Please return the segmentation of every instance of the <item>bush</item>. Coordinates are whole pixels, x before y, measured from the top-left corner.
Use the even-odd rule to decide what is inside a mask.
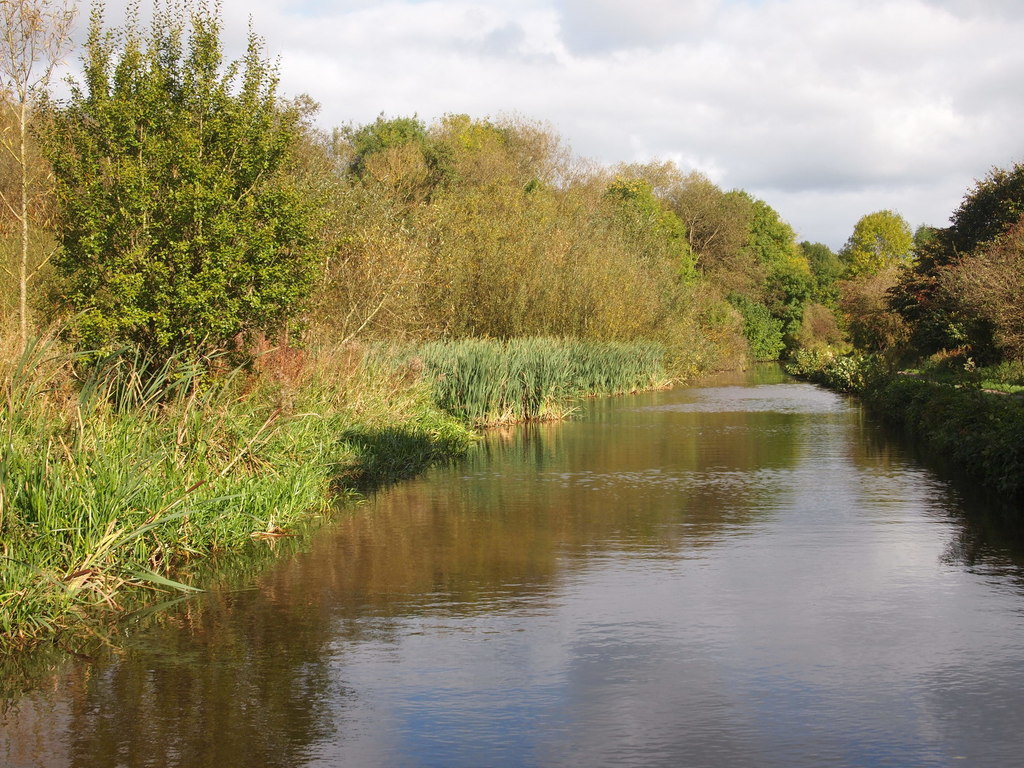
[[[252,34],[243,60],[222,67],[219,20],[202,5],[192,12],[188,41],[179,6],[159,7],[148,35],[131,23],[117,34],[102,29],[101,5],[94,9],[84,56],[85,85],[74,85],[67,105],[47,104],[43,146],[53,167],[59,209],[57,232],[62,248],[53,261],[59,274],[58,303],[73,314],[83,349],[109,349],[128,343],[166,359],[178,352],[221,348],[245,331],[273,332],[285,325],[311,286],[318,259],[311,240],[316,200],[286,171],[300,128],[298,106],[282,107],[276,94],[277,74],[261,54],[261,42]]]
[[[877,356],[857,352],[841,355],[835,348],[827,347],[816,348],[796,350],[786,368],[791,375],[802,377],[841,392],[861,394],[878,385],[886,376],[887,368],[882,359]]]
[[[778,360],[784,348],[783,321],[773,316],[765,305],[738,294],[729,295],[728,301],[740,312],[744,322],[744,335],[748,341],[751,357],[757,361]]]

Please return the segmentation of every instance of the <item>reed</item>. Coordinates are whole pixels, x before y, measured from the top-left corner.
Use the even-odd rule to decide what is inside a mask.
[[[358,476],[361,482],[392,479],[466,450],[473,435],[432,406],[425,386],[407,371],[384,368],[382,363],[352,350],[314,356],[292,377],[234,371],[211,376],[209,363],[175,360],[158,365],[132,353],[113,355],[82,369],[81,361],[61,351],[54,339],[33,341],[23,354],[0,362],[0,645],[15,647],[81,624],[82,616],[116,612],[138,588],[188,590],[179,577],[182,563],[215,552],[243,549],[255,540],[279,537],[301,521],[328,511],[333,498],[352,491],[337,479]],[[381,425],[388,424],[390,442],[380,443]]]
[[[608,395],[651,388],[665,383],[664,347],[654,342],[609,342],[541,337],[505,340],[472,339],[436,342],[422,346],[417,352],[424,366],[424,375],[431,384],[435,401],[440,408],[471,424],[482,425],[554,418],[565,415],[572,399],[588,396]]]
[[[664,381],[663,348],[657,344],[542,338],[501,341],[470,340],[429,344],[415,351],[359,347],[270,351],[249,370],[225,370],[222,361],[173,359],[159,364],[129,350],[97,359],[67,353],[54,336],[34,339],[22,353],[0,350],[0,648],[24,647],[42,638],[121,615],[124,607],[145,603],[144,591],[188,590],[190,564],[213,553],[239,551],[307,526],[305,522],[328,513],[335,499],[416,473],[433,463],[464,453],[474,438],[469,426],[563,416],[574,398],[650,388]]]

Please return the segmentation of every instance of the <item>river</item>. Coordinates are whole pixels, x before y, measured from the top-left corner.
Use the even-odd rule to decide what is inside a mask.
[[[11,768],[395,766],[1012,766],[1024,759],[1024,565],[1019,546],[977,502],[968,502],[871,421],[856,402],[763,368],[743,379],[584,403],[573,422],[492,431],[467,460],[381,492],[368,503],[348,510],[291,553],[182,602],[125,633],[114,650],[89,661],[68,661],[8,708],[0,721],[0,764]]]

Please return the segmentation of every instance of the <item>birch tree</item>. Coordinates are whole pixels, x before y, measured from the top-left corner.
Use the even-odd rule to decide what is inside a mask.
[[[11,114],[0,137],[2,148],[16,166],[14,189],[0,189],[0,201],[17,226],[19,245],[15,262],[6,269],[17,279],[19,336],[22,345],[26,344],[28,333],[28,284],[41,264],[37,264],[30,271],[30,235],[32,211],[39,195],[44,194],[42,172],[31,156],[29,125],[34,105],[47,89],[54,70],[70,50],[70,34],[76,10],[69,0],[0,0],[0,93],[4,106]]]

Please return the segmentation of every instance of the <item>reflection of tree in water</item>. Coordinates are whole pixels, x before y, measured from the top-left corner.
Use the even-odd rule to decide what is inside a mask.
[[[971,570],[999,576],[1003,578],[1011,577],[1019,586],[1024,587],[1024,526],[1017,511],[979,493],[977,489],[971,490],[960,488],[950,489],[948,505],[951,515],[960,525],[959,534],[948,543],[942,559],[946,565],[962,565]]]
[[[333,690],[330,672],[330,628],[310,609],[312,601],[276,600],[274,594],[253,591],[207,595],[166,617],[165,627],[142,632],[118,655],[96,667],[72,704],[68,727],[73,765],[221,766],[238,765],[294,766],[302,763],[311,745],[331,734],[345,698],[342,691]]]
[[[955,520],[959,527],[959,533],[948,542],[941,561],[947,565],[960,565],[1014,579],[1024,586],[1024,528],[1019,508],[989,493],[974,480],[959,473],[957,467],[948,465],[940,456],[926,450],[922,444],[898,429],[872,420],[869,415],[862,415],[857,440],[849,441],[853,460],[857,466],[869,466],[892,472],[904,482],[908,463],[941,470],[942,481],[930,475],[930,494],[935,508],[947,510],[950,519]]]
[[[257,589],[213,592],[190,600],[163,616],[157,625],[139,629],[110,660],[77,669],[78,683],[69,686],[62,732],[75,765],[286,766],[302,764],[321,741],[336,740],[353,693],[343,688],[345,647],[368,640],[389,642],[412,617],[445,614],[471,615],[541,606],[569,571],[585,568],[593,555],[637,551],[669,557],[716,544],[724,533],[765,515],[766,501],[785,493],[786,473],[802,460],[802,442],[815,424],[816,415],[769,412],[658,412],[643,409],[658,396],[639,395],[632,409],[598,404],[577,422],[495,432],[463,463],[393,487],[363,506],[343,512],[337,521],[269,568],[233,560],[237,583],[256,583]]]

